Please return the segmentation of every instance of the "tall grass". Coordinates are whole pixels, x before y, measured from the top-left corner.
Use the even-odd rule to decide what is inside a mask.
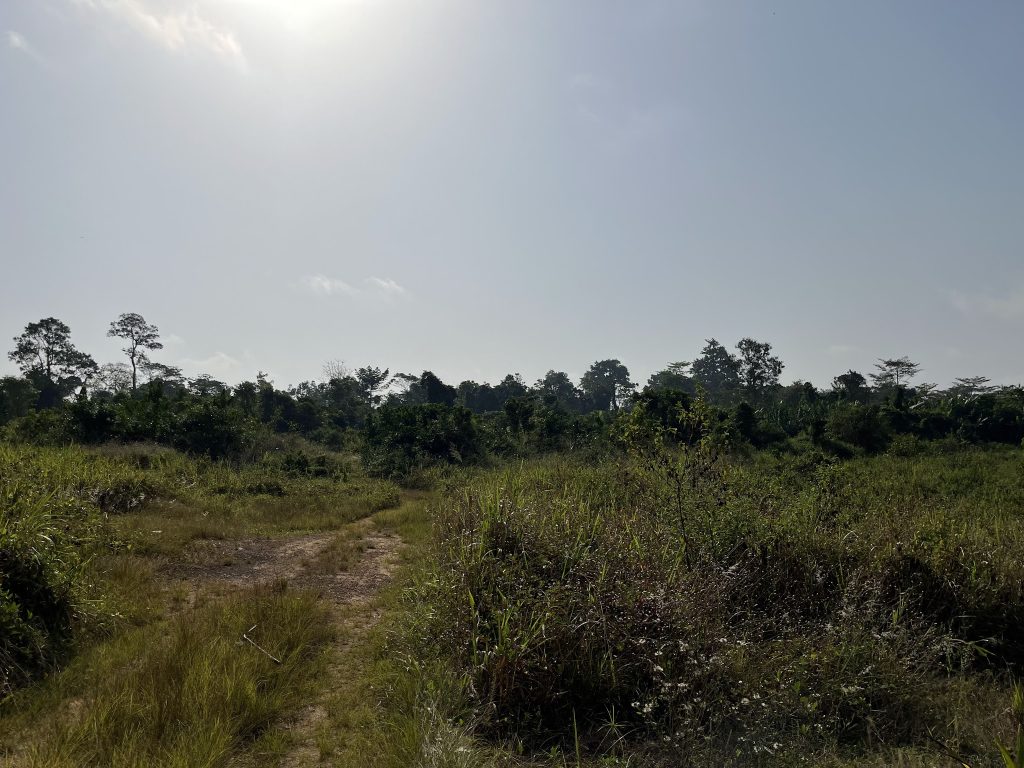
[[[769,761],[790,754],[874,753],[905,748],[928,750],[936,740],[959,753],[993,755],[993,737],[1011,737],[1007,669],[1020,673],[1024,613],[1024,487],[1020,451],[973,451],[940,456],[884,456],[838,464],[772,457],[727,461],[697,482],[678,483],[653,464],[631,460],[591,468],[556,459],[483,475],[441,505],[434,566],[417,595],[429,607],[423,620],[421,653],[442,659],[461,686],[479,733],[532,750],[557,747],[599,754],[636,750],[637,743],[700,754]]]
[[[34,724],[26,745],[20,737],[5,745],[14,763],[32,766],[224,766],[236,751],[262,734],[284,711],[295,706],[321,667],[320,650],[334,635],[326,610],[313,596],[266,589],[234,596],[147,627],[134,630],[81,656],[51,684],[50,706],[33,713]],[[241,638],[255,624],[250,636],[280,664]]]
[[[72,488],[61,460],[45,460],[38,451],[21,452],[0,444],[0,698],[64,656],[71,644],[73,623],[80,615],[80,604],[89,592],[82,579],[85,563],[102,538],[103,524],[97,509]]]

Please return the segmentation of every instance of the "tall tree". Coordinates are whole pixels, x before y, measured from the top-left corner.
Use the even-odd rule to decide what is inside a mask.
[[[471,380],[467,380],[460,383],[457,388],[457,403],[477,414],[496,411],[502,409],[499,401],[494,387],[487,383],[480,384]]]
[[[200,375],[188,381],[188,386],[191,391],[198,396],[205,397],[224,394],[230,391],[230,387],[226,384],[216,379],[208,374],[200,374]]]
[[[779,382],[779,378],[784,366],[779,358],[771,354],[772,347],[770,343],[760,342],[748,337],[738,342],[737,347],[739,351],[739,374],[742,385],[748,395],[756,395],[769,388],[777,386]]]
[[[94,389],[94,396],[97,390],[108,395],[116,395],[130,390],[131,384],[130,370],[127,364],[120,362],[116,363],[107,363],[99,368]]]
[[[865,403],[870,395],[870,391],[864,376],[858,372],[851,369],[844,373],[834,378],[832,384],[833,391],[841,398],[847,401]]]
[[[37,399],[38,393],[32,383],[25,378],[10,376],[0,377],[0,427],[15,418],[24,416],[31,410]]]
[[[41,406],[51,405],[74,390],[78,386],[83,386],[97,373],[98,367],[92,357],[76,349],[70,339],[70,329],[68,325],[52,316],[27,325],[22,334],[14,338],[15,348],[8,357],[19,366],[27,378],[31,380],[40,391]]]
[[[384,387],[389,375],[389,369],[381,369],[378,367],[365,366],[356,370],[355,377],[359,384],[366,400],[370,405],[375,406],[379,404],[381,400],[381,391]]]
[[[509,400],[515,398],[522,398],[529,392],[520,374],[510,374],[506,375],[502,381],[495,385],[494,389],[499,405],[502,406]]]
[[[625,399],[634,390],[635,386],[630,380],[628,369],[618,359],[608,359],[594,363],[581,379],[580,388],[590,401],[593,407],[599,410],[617,410]]]
[[[408,387],[401,399],[407,404],[439,404],[449,406],[454,404],[458,393],[455,388],[444,383],[432,371],[424,371],[418,378],[409,374],[396,374],[395,379],[400,383],[407,383]]]
[[[580,392],[566,373],[549,370],[544,377],[536,382],[533,388],[535,393],[550,407],[558,406],[567,411],[577,411],[580,399]]]
[[[955,379],[950,390],[953,394],[963,395],[968,397],[992,392],[996,387],[991,386],[989,377],[976,376],[974,377],[963,377]]]
[[[911,362],[907,356],[894,359],[879,359],[875,366],[879,373],[869,374],[878,389],[893,385],[898,388],[902,386],[918,372],[920,368],[918,364]]]
[[[690,394],[695,394],[694,380],[687,372],[691,364],[685,361],[671,363],[664,369],[653,374],[649,378],[647,385],[649,389],[657,391],[672,390],[680,391]]]
[[[165,385],[165,388],[172,390],[183,387],[185,383],[185,378],[181,369],[177,367],[168,365],[152,361],[146,360],[141,362],[140,367],[146,375],[148,382],[159,381]]]
[[[699,357],[695,359],[691,366],[691,372],[694,380],[708,391],[710,395],[719,399],[726,399],[739,388],[741,363],[727,349],[713,338],[708,340]]]
[[[154,325],[148,324],[142,316],[136,313],[123,313],[117,320],[112,322],[106,336],[120,338],[126,340],[126,345],[122,351],[129,357],[132,373],[131,385],[134,392],[137,387],[137,371],[139,366],[148,360],[146,352],[164,348],[159,339],[158,328]]]
[[[67,372],[68,366],[73,366],[77,360],[78,352],[70,341],[70,326],[55,318],[51,317],[27,325],[21,335],[14,337],[15,349],[9,353],[9,358],[18,365],[25,374],[32,372],[40,373],[52,382]]]
[[[344,378],[350,375],[350,370],[343,360],[331,360],[324,364],[323,371],[324,376],[327,380]]]
[[[399,372],[394,375],[389,383],[389,389],[393,389],[387,396],[387,402],[391,402],[407,404],[421,404],[425,402],[425,396],[419,384],[419,377],[413,374]]]

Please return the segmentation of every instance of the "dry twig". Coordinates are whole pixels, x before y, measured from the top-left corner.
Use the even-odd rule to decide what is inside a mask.
[[[273,661],[278,664],[282,664],[281,660],[275,657],[249,637],[248,634],[255,629],[257,625],[253,625],[250,629],[242,633],[242,639],[246,641]]]

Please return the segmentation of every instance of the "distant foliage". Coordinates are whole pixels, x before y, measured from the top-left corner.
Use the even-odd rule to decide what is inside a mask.
[[[55,445],[150,441],[214,459],[240,460],[257,454],[273,436],[298,435],[334,450],[361,452],[371,470],[389,476],[405,476],[427,467],[478,463],[487,456],[511,459],[567,451],[598,458],[612,448],[616,425],[638,407],[665,427],[698,398],[733,451],[765,450],[801,454],[808,443],[824,455],[844,459],[884,452],[893,441],[907,436],[924,441],[1020,445],[1024,439],[1024,388],[992,386],[985,377],[959,378],[946,391],[926,383],[911,385],[922,366],[906,357],[879,360],[869,378],[852,369],[835,377],[829,389],[821,390],[807,382],[780,383],[784,365],[770,343],[744,337],[731,350],[712,337],[692,361],[677,361],[654,373],[639,392],[626,366],[616,358],[595,361],[576,383],[565,372],[552,369],[531,386],[517,373],[509,373],[495,384],[464,381],[454,386],[428,370],[415,375],[367,365],[353,370],[338,360],[325,366],[323,381],[306,381],[286,390],[275,387],[265,374],[232,387],[205,374],[186,379],[181,370],[148,358],[162,347],[157,328],[137,313],[125,313],[110,325],[109,334],[123,340],[127,362],[98,365],[71,343],[69,326],[54,317],[27,324],[10,355],[25,375],[0,379],[0,427],[15,440]]]
[[[389,477],[402,477],[419,468],[439,464],[470,464],[478,461],[484,456],[484,445],[472,414],[465,408],[434,403],[417,405],[386,405],[372,414],[363,434],[365,464],[372,472]]]

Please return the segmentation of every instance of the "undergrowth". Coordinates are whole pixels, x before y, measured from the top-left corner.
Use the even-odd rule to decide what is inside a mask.
[[[420,619],[405,635],[423,671],[417,691],[443,688],[449,723],[471,723],[473,734],[514,753],[579,755],[704,764],[902,760],[925,765],[957,758],[972,765],[1000,764],[995,742],[1011,744],[1020,716],[1010,704],[1015,677],[1021,674],[1024,621],[1024,469],[1020,451],[969,451],[937,456],[885,456],[839,463],[762,455],[749,459],[732,457],[715,446],[665,447],[662,462],[636,451],[626,460],[591,467],[554,458],[477,476],[460,491],[448,494],[438,511],[433,563],[414,592]]]

